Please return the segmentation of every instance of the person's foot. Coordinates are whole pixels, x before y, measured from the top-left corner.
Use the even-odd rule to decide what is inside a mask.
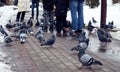
[[[66,37],[67,35],[67,33],[63,33],[63,36]]]
[[[59,33],[55,34],[59,37],[61,37],[61,33]]]

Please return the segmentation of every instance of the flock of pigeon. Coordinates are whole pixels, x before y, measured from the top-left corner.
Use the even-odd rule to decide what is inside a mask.
[[[4,37],[4,43],[5,41],[6,45],[9,45],[12,41],[13,43],[13,38],[12,37],[16,38],[15,39],[15,40],[19,40],[21,44],[24,44],[26,42],[27,36],[28,34],[36,36],[34,37],[39,40],[40,43],[41,41],[41,46],[46,45],[52,45],[55,41],[54,39],[53,42],[51,38],[55,38],[55,35],[53,34],[50,39],[47,40],[49,41],[45,40],[43,32],[44,32],[44,28],[43,30],[44,26],[43,24],[38,21],[40,20],[37,20],[36,25],[35,25],[37,29],[38,27],[36,34],[34,34],[34,31],[32,27],[33,26],[33,22],[31,18],[31,16],[27,23],[25,22],[17,22],[14,24],[11,23],[11,20],[9,20],[9,21],[5,26],[8,30],[12,29],[13,33],[14,34],[10,36],[5,30],[1,24],[0,27],[0,32]]]
[[[13,41],[11,37],[16,37],[14,38],[19,40],[21,44],[24,44],[26,42],[27,36],[28,33],[35,36],[36,40],[37,38],[41,44],[41,46],[42,46],[46,45],[51,46],[55,43],[56,39],[56,38],[55,34],[51,34],[53,35],[47,40],[45,40],[44,35],[44,25],[41,21],[40,23],[38,19],[37,22],[35,26],[39,26],[38,27],[36,34],[35,35],[32,27],[33,25],[32,19],[30,18],[27,23],[23,22],[19,23],[17,22],[13,25],[12,26],[10,19],[9,22],[7,25],[6,23],[6,27],[9,31],[9,29],[13,28],[14,36],[9,36],[2,26],[1,24],[0,27],[0,31],[4,36],[4,42],[7,44],[11,43]],[[79,61],[82,63],[82,67],[85,66],[89,67],[90,69],[91,65],[97,64],[98,65],[103,65],[102,62],[99,61],[95,59],[91,56],[85,52],[89,45],[89,43],[90,39],[86,37],[86,33],[84,30],[79,37],[78,39],[78,43],[77,46],[76,46],[72,48],[71,49],[72,52],[74,50],[79,51],[78,56]],[[100,29],[96,27],[92,26],[92,23],[93,22],[93,23],[97,23],[93,17],[92,20],[92,22],[90,21],[89,22],[87,27],[88,33],[89,31],[89,35],[90,35],[94,34],[91,32],[95,29],[97,30],[93,33],[97,33],[98,38],[101,43],[102,46],[106,46],[107,44],[107,42],[111,42],[111,38],[112,38],[111,34],[107,31],[103,29]],[[113,28],[113,21],[107,25],[105,26],[108,28]],[[72,32],[70,30],[72,29],[69,29],[69,33],[71,33],[68,35],[71,35]]]
[[[83,68],[84,66],[90,68],[91,68],[91,65],[98,65],[102,66],[103,65],[102,62],[99,61],[94,58],[88,54],[85,53],[87,52],[85,52],[89,45],[89,40],[90,42],[89,36],[92,35],[92,36],[97,35],[98,38],[101,46],[104,47],[106,47],[108,42],[112,42],[111,37],[112,39],[112,37],[109,31],[106,30],[101,28],[100,29],[97,27],[95,27],[91,24],[94,23],[94,24],[97,23],[97,22],[93,17],[91,22],[90,20],[88,23],[87,29],[89,34],[88,35],[88,39],[86,36],[86,32],[84,31],[82,32],[78,39],[78,43],[75,47],[71,48],[71,51],[75,51],[73,50],[80,52],[78,54],[78,58],[79,60],[82,64],[83,65],[79,68]],[[107,28],[113,29],[113,20],[110,24],[110,21],[108,25],[106,25],[106,29]]]

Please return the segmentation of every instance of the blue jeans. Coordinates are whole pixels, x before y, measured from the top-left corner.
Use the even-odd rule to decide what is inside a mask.
[[[38,18],[39,14],[39,1],[34,2],[33,0],[32,2],[32,18],[34,18],[34,9],[36,6],[36,12],[37,10],[36,14],[36,18]]]
[[[84,1],[82,2],[81,2],[78,0],[70,0],[70,8],[71,12],[72,24],[72,28],[75,30],[82,30],[84,22],[83,11],[83,5]]]

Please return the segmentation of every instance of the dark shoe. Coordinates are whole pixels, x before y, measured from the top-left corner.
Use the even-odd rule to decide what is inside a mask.
[[[59,37],[61,37],[61,33],[59,33],[55,34]]]
[[[67,35],[67,33],[63,33],[63,36],[66,37]]]

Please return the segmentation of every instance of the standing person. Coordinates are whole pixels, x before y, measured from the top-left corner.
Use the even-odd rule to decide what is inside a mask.
[[[36,19],[38,19],[39,13],[39,0],[32,0],[32,19],[34,19],[34,9],[36,6]]]
[[[56,20],[56,26],[57,36],[61,36],[61,32],[63,29],[63,36],[67,36],[67,34],[65,28],[67,28],[67,20],[66,22],[67,13],[69,5],[69,0],[56,0],[55,4],[56,8],[55,12]]]
[[[18,21],[23,22],[24,21],[25,13],[29,11],[30,7],[29,2],[30,4],[29,0],[18,0],[17,7],[18,5],[18,11],[16,19],[16,22],[20,22]]]
[[[77,33],[81,33],[82,31],[82,30],[84,23],[83,10],[83,8],[84,0],[69,0],[70,2],[69,1],[71,13],[72,22],[72,26],[73,32]]]
[[[52,31],[51,28],[53,28],[54,18],[53,20],[54,16],[54,11],[53,13],[54,8],[54,4],[55,0],[42,0],[43,6],[43,12],[44,26],[44,31],[47,32],[48,26],[50,26],[49,30]]]

